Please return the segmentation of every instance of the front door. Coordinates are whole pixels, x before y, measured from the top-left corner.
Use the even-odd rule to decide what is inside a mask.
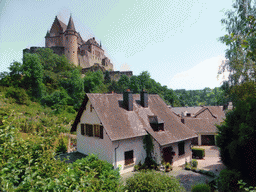
[[[169,162],[172,163],[172,147],[170,146],[171,147],[167,147],[163,148],[163,157],[165,162]]]

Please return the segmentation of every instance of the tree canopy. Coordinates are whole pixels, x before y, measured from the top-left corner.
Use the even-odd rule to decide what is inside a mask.
[[[255,16],[256,10],[255,5],[252,6],[251,0],[237,0],[233,5],[234,9],[226,12],[227,18],[221,20],[222,24],[226,25],[227,34],[223,36],[218,39],[223,43],[224,43],[229,47],[226,51],[226,57],[228,60],[223,63],[221,68],[219,72],[221,74],[226,70],[230,73],[228,81],[230,85],[234,85],[245,82],[249,80],[255,80],[256,69],[255,60],[256,50],[255,25],[256,27]]]

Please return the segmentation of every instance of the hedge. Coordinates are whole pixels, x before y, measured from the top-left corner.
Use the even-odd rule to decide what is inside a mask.
[[[197,148],[192,148],[192,157],[195,158],[203,159],[204,156],[205,158],[205,149]]]

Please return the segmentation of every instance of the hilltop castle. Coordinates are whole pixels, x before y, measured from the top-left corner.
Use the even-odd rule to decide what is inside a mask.
[[[71,15],[69,20],[68,25],[65,24],[60,20],[56,16],[54,21],[49,32],[48,30],[45,39],[45,48],[51,48],[55,54],[62,55],[64,54],[68,60],[78,66],[82,67],[82,73],[85,73],[90,70],[91,71],[102,70],[104,73],[106,70],[110,71],[110,75],[112,80],[118,80],[121,75],[126,75],[130,77],[133,75],[133,71],[113,71],[113,64],[111,63],[109,58],[105,56],[101,43],[100,44],[96,41],[94,37],[84,41],[80,35],[80,33],[75,30],[75,26]],[[35,53],[39,47],[32,47],[29,49],[24,49],[22,53]]]
[[[81,66],[83,68],[90,68],[96,65],[104,70],[113,71],[113,64],[111,63],[109,58],[105,56],[104,51],[102,48],[101,44],[99,45],[95,38],[91,38],[86,41],[84,41],[80,35],[80,33],[75,30],[75,26],[71,15],[69,20],[68,25],[65,24],[61,21],[56,16],[54,21],[49,32],[48,30],[45,39],[45,48],[52,48],[53,52],[59,55],[65,54],[69,61],[73,63],[77,66]],[[23,51],[32,53],[36,51],[37,47],[30,47],[33,48],[29,50],[27,49]]]

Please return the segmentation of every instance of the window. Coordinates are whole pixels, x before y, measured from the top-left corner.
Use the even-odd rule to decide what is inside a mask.
[[[134,159],[133,156],[134,158],[133,154],[133,150],[129,151],[128,151],[124,153],[125,159],[125,165],[128,165],[134,163]]]
[[[90,106],[90,111],[91,113],[93,108],[91,104]]]
[[[185,142],[183,141],[178,143],[178,147],[179,153],[178,151],[179,155],[178,153],[179,156],[185,154],[185,150],[184,145],[185,147]]]
[[[86,135],[89,136],[93,136],[93,125],[86,124]]]
[[[84,126],[84,124],[81,124],[81,135],[85,135]]]

